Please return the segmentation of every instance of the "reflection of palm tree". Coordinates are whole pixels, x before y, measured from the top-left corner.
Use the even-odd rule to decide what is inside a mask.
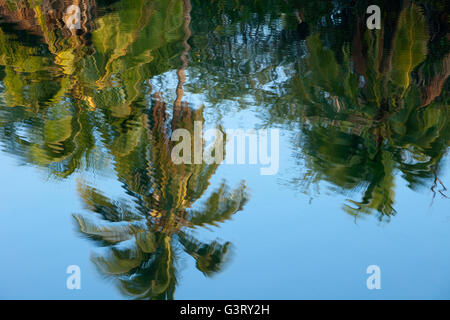
[[[83,215],[74,215],[82,233],[108,247],[104,254],[94,256],[93,260],[103,273],[114,276],[123,292],[138,298],[167,299],[173,298],[176,285],[176,268],[177,246],[181,248],[195,259],[197,268],[208,276],[220,270],[229,249],[229,243],[222,244],[216,241],[204,243],[197,240],[185,230],[208,225],[215,225],[231,218],[233,214],[242,209],[247,199],[244,184],[231,192],[224,183],[208,197],[201,208],[196,210],[190,207],[201,198],[208,188],[209,181],[219,164],[183,164],[177,165],[172,162],[170,157],[174,144],[170,139],[171,133],[178,128],[188,129],[192,134],[194,121],[202,121],[202,109],[194,110],[183,104],[174,114],[169,125],[166,120],[165,104],[158,99],[152,108],[152,117],[150,121],[144,116],[143,126],[147,129],[142,130],[138,145],[127,154],[116,157],[116,170],[128,194],[134,198],[134,206],[112,201],[93,188],[81,185],[80,192],[87,208],[98,214],[101,220],[94,220]]]
[[[0,137],[10,152],[15,153],[28,162],[50,168],[52,173],[65,178],[85,163],[89,166],[91,152],[97,147],[96,130],[95,118],[94,109],[99,108],[104,114],[112,113],[114,120],[129,117],[132,112],[130,106],[142,97],[146,79],[168,69],[169,56],[177,56],[177,49],[172,50],[169,44],[177,41],[181,36],[178,31],[183,25],[182,4],[175,0],[167,1],[130,0],[124,1],[111,12],[96,19],[96,29],[92,20],[95,9],[93,0],[83,0],[79,3],[83,12],[83,35],[73,36],[63,25],[59,25],[52,15],[61,16],[65,9],[62,2],[50,1],[37,2],[24,0],[19,3],[12,3],[11,9],[0,1],[0,9],[8,14],[11,20],[26,7],[27,25],[35,25],[39,35],[27,36],[28,41],[20,41],[24,32],[0,26],[0,76],[3,84],[2,95],[5,104],[0,107]],[[90,41],[85,40],[86,33],[91,33]],[[137,19],[130,21],[129,16],[133,16]],[[164,38],[165,34],[170,34],[169,39]],[[55,12],[46,14],[50,9]]]
[[[349,200],[350,204],[343,209],[353,215],[377,212],[380,219],[394,215],[394,174],[398,168],[413,189],[421,185],[427,180],[435,180],[436,172],[448,146],[449,128],[446,95],[441,96],[442,84],[433,91],[433,98],[423,104],[421,84],[412,75],[414,70],[419,69],[420,82],[442,83],[446,72],[440,72],[436,80],[425,81],[426,76],[434,80],[433,72],[423,73],[424,66],[433,65],[427,57],[428,28],[422,10],[415,3],[399,8],[392,17],[385,18],[393,21],[393,27],[372,32],[368,30],[364,33],[358,27],[353,39],[353,49],[351,53],[347,42],[336,49],[324,40],[320,33],[312,34],[306,41],[308,52],[298,65],[298,74],[291,82],[287,98],[270,110],[270,122],[283,122],[292,125],[295,118],[300,129],[295,144],[302,152],[298,154],[306,163],[307,173],[299,182],[307,185],[324,180],[332,184],[334,190],[347,194],[353,191],[363,194],[360,201]],[[390,42],[388,50],[384,47]],[[445,64],[446,54],[442,56]]]

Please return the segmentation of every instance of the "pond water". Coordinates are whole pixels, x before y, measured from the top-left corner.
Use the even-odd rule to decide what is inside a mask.
[[[449,143],[450,133],[449,110],[450,39],[447,1],[301,1],[99,0],[80,0],[71,12],[67,1],[4,1],[0,1],[0,237],[1,248],[0,299],[450,299],[450,256]],[[234,142],[231,130],[240,130],[248,135],[244,147],[233,149],[196,139],[196,124]],[[177,155],[204,153],[216,146],[214,157],[225,151],[226,161],[175,162],[173,155],[187,137],[192,135],[192,143]],[[374,3],[380,7],[381,29],[368,30],[366,8]],[[266,131],[270,164],[260,156]],[[262,174],[272,164],[273,171]]]

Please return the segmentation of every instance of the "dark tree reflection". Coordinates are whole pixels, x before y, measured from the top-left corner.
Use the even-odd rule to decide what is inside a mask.
[[[156,101],[151,110],[151,119],[144,113],[142,119],[143,129],[139,133],[135,147],[123,155],[121,145],[112,144],[120,149],[111,151],[116,155],[116,170],[126,192],[133,202],[113,201],[94,188],[80,184],[80,193],[87,209],[97,214],[90,217],[83,215],[74,215],[82,233],[105,247],[104,254],[94,255],[92,259],[102,272],[115,278],[124,293],[140,298],[163,299],[172,299],[174,294],[177,281],[176,261],[181,249],[195,259],[197,269],[209,276],[221,270],[230,246],[230,242],[222,243],[216,241],[204,243],[196,239],[188,230],[217,224],[232,218],[233,214],[242,209],[247,200],[246,189],[244,184],[231,191],[224,182],[204,200],[203,204],[191,207],[202,198],[209,186],[209,181],[219,164],[181,165],[174,164],[170,159],[174,143],[170,138],[171,133],[178,128],[188,129],[193,135],[194,121],[203,121],[201,109],[193,110],[185,104],[176,110],[169,125],[166,118],[165,105],[162,101]]]

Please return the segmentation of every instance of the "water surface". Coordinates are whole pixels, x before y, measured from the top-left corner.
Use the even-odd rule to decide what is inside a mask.
[[[0,191],[1,239],[0,299],[450,299],[450,240],[449,179],[449,64],[448,5],[445,1],[356,1],[269,1],[125,0],[111,1],[80,0],[80,30],[67,29],[66,1],[20,1],[0,1]],[[175,164],[170,157],[176,143],[170,140],[176,128],[192,131],[197,120],[207,129],[279,129],[279,169],[276,175],[261,175],[259,164]],[[373,3],[381,7],[382,29],[368,31],[366,8]],[[81,290],[68,290],[66,268],[72,264],[81,268]],[[366,268],[375,264],[381,269],[381,290],[368,290]]]

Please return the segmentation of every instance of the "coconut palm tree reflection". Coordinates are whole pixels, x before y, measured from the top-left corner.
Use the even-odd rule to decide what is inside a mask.
[[[242,209],[247,200],[246,188],[244,183],[231,191],[224,182],[198,206],[209,186],[209,181],[220,164],[174,164],[170,157],[175,143],[170,140],[172,132],[178,128],[186,129],[193,133],[194,121],[203,121],[203,109],[194,110],[185,103],[174,108],[171,121],[167,118],[166,104],[157,96],[151,110],[151,118],[144,114],[141,119],[143,128],[140,132],[137,145],[126,153],[116,157],[116,170],[126,192],[134,201],[132,205],[125,200],[113,201],[94,188],[81,183],[79,187],[80,193],[86,207],[92,214],[83,215],[78,213],[74,215],[81,233],[104,247],[103,253],[92,255],[92,260],[103,274],[114,277],[121,291],[128,295],[142,299],[173,299],[177,282],[176,262],[180,253],[180,249],[195,259],[197,269],[208,277],[221,270],[230,249],[230,243],[215,241],[205,243],[198,240],[189,232],[198,227],[215,226],[219,223],[231,219],[234,214]]]
[[[341,193],[348,198],[342,209],[356,218],[373,213],[381,220],[389,220],[395,213],[395,177],[399,172],[410,188],[416,190],[425,185],[429,185],[432,191],[446,197],[444,184],[439,178],[443,160],[447,152],[450,132],[448,108],[448,73],[449,58],[446,34],[433,27],[421,6],[414,3],[403,2],[385,14],[384,23],[393,27],[374,31],[366,29],[358,19],[345,19],[350,27],[356,22],[355,32],[348,34],[347,38],[330,38],[321,30],[314,31],[305,41],[305,52],[296,65],[297,73],[284,89],[286,93],[281,101],[269,108],[268,124],[282,124],[294,131],[294,151],[305,170],[304,175],[293,179],[294,184],[309,193],[323,181],[329,185],[332,191]]]
[[[98,158],[113,158],[115,165],[115,171],[127,194],[133,201],[112,200],[86,183],[80,183],[79,191],[85,205],[91,214],[74,214],[80,232],[104,247],[104,254],[94,255],[92,259],[102,272],[115,278],[124,293],[138,298],[173,299],[176,285],[176,262],[182,250],[194,258],[198,270],[209,276],[221,270],[230,249],[230,243],[215,241],[204,243],[194,237],[192,230],[198,227],[214,226],[232,218],[233,214],[242,209],[247,200],[245,183],[232,190],[223,182],[206,196],[210,180],[220,164],[176,165],[170,160],[174,143],[169,139],[177,127],[193,131],[194,121],[203,121],[203,107],[195,110],[182,101],[189,46],[190,0],[170,1],[126,0],[118,2],[107,11],[98,16],[95,1],[80,1],[84,28],[74,35],[57,23],[64,12],[63,2],[38,2],[21,0],[8,6],[0,0],[0,10],[8,24],[0,27],[0,76],[3,82],[0,115],[0,139],[7,151],[17,155],[26,162],[49,168],[51,174],[65,178],[82,168],[105,167],[108,162]],[[153,94],[147,80],[174,68],[179,65],[177,95],[169,120],[161,94]],[[19,41],[26,34],[29,41]]]

